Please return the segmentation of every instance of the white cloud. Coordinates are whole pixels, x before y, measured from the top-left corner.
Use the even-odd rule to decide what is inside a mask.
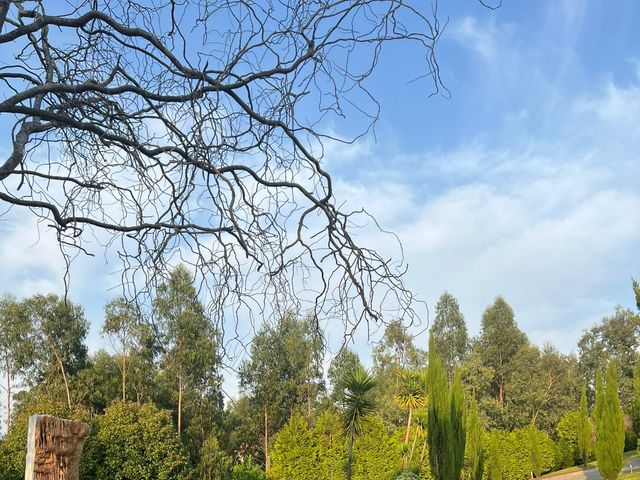
[[[630,276],[640,274],[640,258],[636,255],[640,241],[640,191],[636,188],[640,174],[640,132],[634,119],[640,114],[640,85],[623,88],[610,84],[590,97],[566,100],[556,111],[554,122],[556,134],[542,139],[531,137],[489,147],[476,142],[454,151],[430,153],[404,160],[423,167],[412,176],[390,178],[384,168],[368,172],[364,178],[370,187],[364,197],[362,184],[339,183],[340,198],[350,197],[351,206],[366,205],[383,220],[383,226],[392,226],[402,241],[410,268],[407,282],[432,307],[443,290],[448,290],[458,297],[472,332],[478,332],[482,310],[501,293],[514,308],[521,326],[537,344],[549,340],[567,352],[574,349],[582,329],[589,327],[619,303],[631,307]],[[440,186],[427,195],[420,193],[435,184]]]

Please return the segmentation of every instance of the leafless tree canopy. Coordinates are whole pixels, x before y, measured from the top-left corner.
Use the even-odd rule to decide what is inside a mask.
[[[378,117],[378,104],[366,87],[385,42],[410,42],[421,49],[425,76],[431,76],[436,89],[440,86],[433,50],[440,33],[433,6],[422,0],[254,0],[156,0],[34,1],[0,0],[0,130],[6,155],[0,159],[0,199],[7,206],[37,215],[43,224],[54,228],[66,259],[78,254],[94,254],[98,244],[121,256],[124,288],[131,296],[144,292],[180,258],[197,269],[215,318],[248,309],[273,310],[278,304],[294,308],[296,299],[311,298],[318,314],[343,319],[345,334],[364,320],[384,321],[387,307],[411,315],[413,298],[402,282],[403,259],[390,260],[356,242],[353,231],[369,219],[365,212],[343,212],[334,196],[331,176],[323,167],[323,146],[329,140],[331,118],[366,118],[365,133]]]

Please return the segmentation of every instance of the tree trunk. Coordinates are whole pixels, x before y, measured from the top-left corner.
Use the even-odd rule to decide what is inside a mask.
[[[59,355],[57,351],[54,351],[54,354],[59,365],[62,375],[65,387],[66,394],[68,407],[70,410],[72,406],[71,402],[69,386],[68,381],[63,362]]]
[[[420,468],[421,468],[424,461],[425,453],[426,453],[427,439],[425,438],[422,449],[420,459]]]
[[[25,480],[78,480],[80,459],[85,439],[89,434],[90,428],[87,424],[77,421],[64,420],[54,417],[37,415],[29,417],[29,422],[27,442],[27,452],[25,472]]]
[[[181,373],[178,377],[178,401],[177,424],[177,434],[179,438],[181,436],[182,422],[182,406],[183,386],[183,382]]]
[[[413,408],[409,407],[409,412],[407,426],[404,442],[405,445],[407,445],[409,440],[410,433],[410,429],[412,418],[412,409]]]
[[[346,480],[351,480],[352,476],[352,460],[353,452],[354,438],[353,433],[350,437],[350,438],[347,455],[346,474]]]
[[[501,379],[499,383],[499,398],[500,408],[503,409],[504,403],[504,384],[502,378]]]
[[[408,462],[407,467],[411,468],[411,465],[415,449],[417,441],[418,433],[418,428],[416,428],[413,443],[412,441],[412,445]]]
[[[270,469],[269,444],[269,440],[268,419],[268,413],[267,406],[265,403],[264,410],[264,444],[265,466],[265,473],[268,473]]]

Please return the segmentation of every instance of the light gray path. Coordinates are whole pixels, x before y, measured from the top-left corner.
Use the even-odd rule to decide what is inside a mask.
[[[598,471],[597,466],[586,470],[550,477],[548,480],[602,480],[600,473]],[[633,470],[636,471],[640,469],[640,457],[629,460],[625,459],[622,473],[629,473]]]

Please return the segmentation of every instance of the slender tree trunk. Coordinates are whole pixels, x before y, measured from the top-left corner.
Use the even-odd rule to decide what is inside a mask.
[[[424,461],[425,453],[426,453],[427,439],[425,438],[421,452],[420,459],[420,468],[421,468]]]
[[[411,465],[415,449],[417,441],[418,433],[418,428],[416,428],[412,445],[408,462],[407,467],[411,467]]]
[[[179,438],[181,436],[182,424],[182,405],[183,387],[183,383],[182,374],[179,374],[178,379],[178,395],[177,430],[177,434]]]
[[[502,378],[501,379],[499,383],[499,398],[500,408],[503,409],[504,403],[504,384]]]
[[[11,376],[10,369],[7,369],[6,375],[7,381],[7,414],[6,418],[7,430],[8,431],[11,425],[11,405],[12,397]]]
[[[349,442],[347,455],[346,472],[346,480],[351,480],[352,476],[352,462],[354,439],[355,441],[353,433],[350,437],[350,441]]]
[[[268,411],[266,403],[264,406],[264,443],[265,465],[265,473],[268,473],[270,469],[269,444],[269,440],[268,417]]]
[[[54,354],[59,365],[62,375],[65,387],[66,394],[68,406],[69,410],[72,407],[70,395],[69,385],[67,377],[65,370],[64,365],[57,351],[54,351]]]
[[[409,440],[411,423],[412,419],[412,407],[409,407],[409,412],[407,426],[404,442],[405,445],[407,445]]]

